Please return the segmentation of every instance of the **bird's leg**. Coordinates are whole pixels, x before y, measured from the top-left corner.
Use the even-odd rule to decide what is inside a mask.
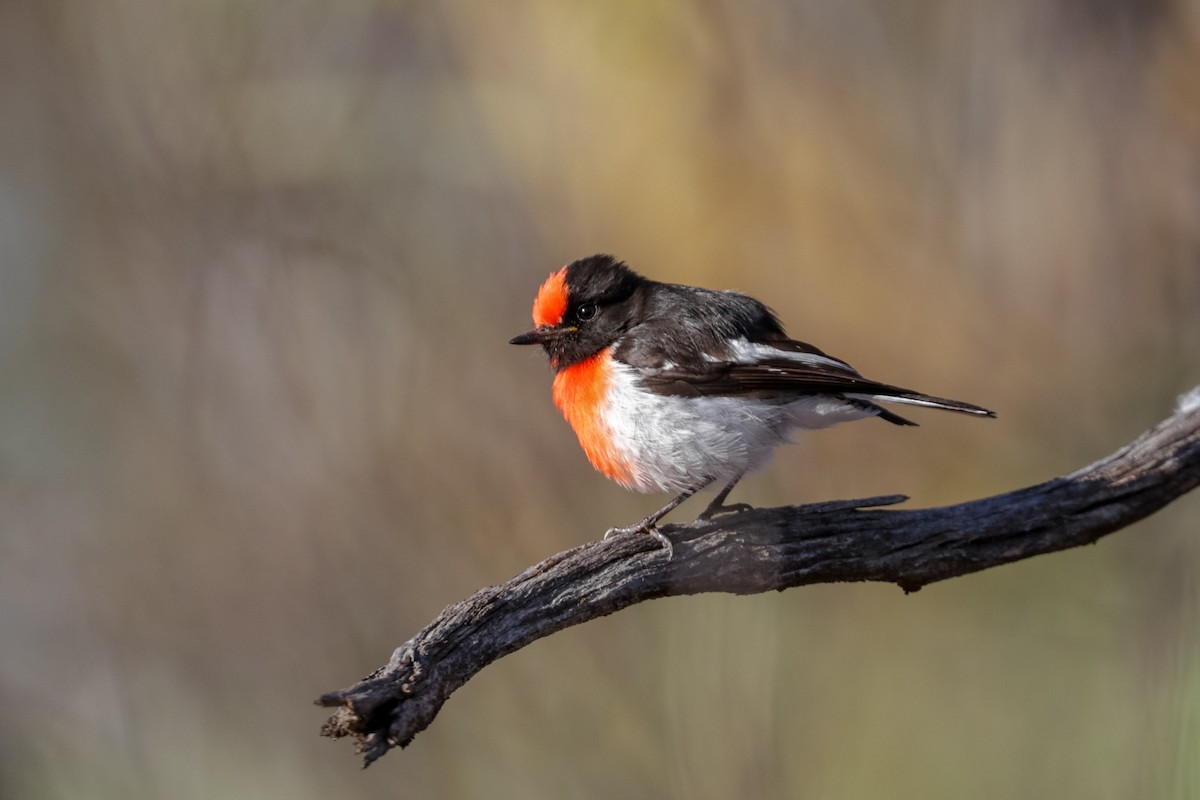
[[[745,473],[741,473],[723,488],[713,499],[706,509],[696,518],[701,521],[706,521],[719,514],[739,512],[753,510],[751,505],[743,503],[737,503],[725,506],[723,502]]]
[[[659,520],[697,492],[708,486],[713,481],[709,479],[694,487],[687,489],[664,506],[641,521],[631,526],[610,528],[602,538],[606,540],[613,536],[627,533],[646,532],[659,541],[667,552],[669,561],[673,555],[673,546],[669,539],[657,529],[656,525]]]

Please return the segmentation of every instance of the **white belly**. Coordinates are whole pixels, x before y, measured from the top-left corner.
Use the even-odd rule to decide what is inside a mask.
[[[776,447],[787,442],[792,431],[799,428],[820,428],[873,415],[833,397],[803,397],[790,403],[777,403],[741,397],[684,397],[656,395],[636,387],[636,373],[630,367],[616,363],[608,402],[601,415],[611,437],[614,448],[632,465],[629,487],[645,492],[680,492],[711,480],[720,485],[742,474],[765,466]]]

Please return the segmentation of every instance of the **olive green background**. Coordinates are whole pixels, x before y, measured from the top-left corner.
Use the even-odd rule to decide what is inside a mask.
[[[749,598],[716,595],[651,602],[543,640],[488,668],[453,697],[429,731],[363,773],[348,743],[321,739],[315,697],[369,672],[447,603],[657,508],[666,498],[630,494],[593,472],[550,401],[550,374],[540,353],[510,346],[546,273],[581,255],[611,251],[653,278],[742,290],[769,301],[791,331],[879,379],[996,408],[995,422],[915,410],[919,430],[869,421],[808,436],[739,488],[734,500],[770,505],[903,492],[918,506],[949,503],[1037,482],[1103,457],[1169,412],[1200,376],[1200,3],[1066,0],[518,3],[276,0],[5,0],[0,10],[0,788],[3,798],[923,798],[1200,798],[1200,495],[1097,544],[929,587],[910,597],[886,585],[821,586]]]

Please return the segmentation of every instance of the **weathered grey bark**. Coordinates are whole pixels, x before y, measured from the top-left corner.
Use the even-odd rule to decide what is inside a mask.
[[[395,746],[404,747],[431,722],[449,695],[489,663],[551,633],[653,598],[711,592],[749,594],[821,582],[850,581],[891,581],[910,593],[929,583],[1045,553],[1091,543],[1150,514],[1200,484],[1200,401],[1182,404],[1179,411],[1110,456],[1072,474],[1009,493],[947,507],[911,510],[880,509],[907,498],[896,496],[755,510],[718,518],[710,523],[662,528],[675,542],[672,561],[653,538],[638,533],[585,544],[546,559],[501,585],[485,588],[444,610],[431,623],[396,650],[388,664],[350,688],[322,695],[318,704],[339,709],[322,728],[324,736],[354,736],[367,765]]]

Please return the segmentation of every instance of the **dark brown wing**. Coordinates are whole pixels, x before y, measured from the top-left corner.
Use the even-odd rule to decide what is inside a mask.
[[[870,394],[908,391],[866,379],[850,368],[831,363],[812,363],[781,358],[751,363],[709,362],[686,367],[672,365],[663,369],[646,371],[641,379],[645,387],[659,394],[686,396],[754,396],[766,399],[782,395],[840,394],[846,392]]]
[[[800,360],[787,358],[761,360],[754,363],[708,362],[698,368],[669,367],[643,372],[642,383],[650,391],[665,395],[701,397],[728,396],[745,396],[786,402],[790,398],[813,395],[830,395],[875,408],[871,400],[890,401],[943,409],[984,416],[995,416],[991,411],[971,404],[928,395],[908,389],[866,379],[851,368],[833,359]],[[882,412],[885,417],[891,412]]]
[[[995,416],[985,409],[866,379],[849,365],[804,342],[790,339],[772,312],[760,302],[744,295],[654,282],[645,288],[642,309],[645,319],[616,340],[613,358],[637,369],[645,388],[658,394],[691,397],[750,396],[784,402],[801,396],[830,395],[875,412],[881,417],[897,424],[913,424],[875,405],[872,400],[887,400],[982,415]]]

